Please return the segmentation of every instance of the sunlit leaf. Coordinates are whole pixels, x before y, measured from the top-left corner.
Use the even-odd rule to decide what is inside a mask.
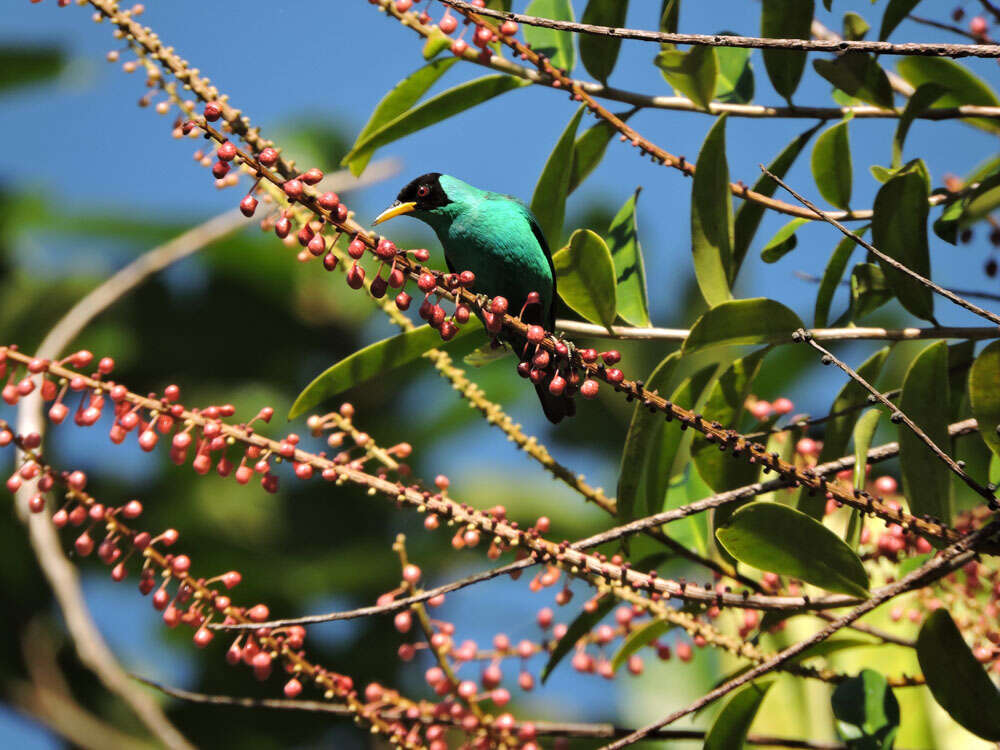
[[[751,50],[747,48],[725,47],[715,47],[718,75],[714,95],[716,100],[727,103],[749,103],[753,100],[755,87],[753,68],[750,62]],[[730,32],[719,32],[725,34]]]
[[[636,213],[636,205],[640,190],[636,190],[619,211],[612,221],[607,234],[609,249],[613,258],[616,278],[617,300],[617,314],[624,320],[634,326],[650,326],[645,270],[641,247],[638,239]]]
[[[881,67],[874,56],[867,53],[850,52],[838,56],[832,60],[818,59],[813,62],[815,70],[838,89],[853,98],[884,108],[893,107],[893,92],[886,73]]]
[[[708,134],[700,151],[692,183],[691,226],[693,259],[697,282],[706,301],[713,306],[730,299],[730,273],[733,262],[734,227],[725,140],[726,116],[718,118]]]
[[[610,328],[616,318],[616,280],[614,264],[609,250],[603,239],[591,230],[582,229],[574,232],[568,245],[554,254],[552,259],[556,275],[558,294],[568,306],[587,320]]]
[[[869,585],[868,575],[859,557],[843,540],[823,524],[795,509],[778,503],[754,502],[741,507],[716,532],[716,536],[728,552],[739,561],[759,569],[797,578],[828,591],[867,598]]]
[[[928,687],[938,704],[957,722],[971,732],[991,742],[1000,742],[1000,694],[967,645],[946,608],[934,610],[926,619],[917,637],[917,656]]]
[[[659,30],[666,33],[677,33],[680,7],[680,0],[662,0],[661,4]]]
[[[522,28],[525,40],[536,52],[546,55],[556,67],[571,72],[575,65],[575,54],[572,33],[527,25]],[[526,15],[535,16],[562,21],[574,21],[573,7],[570,0],[533,0],[524,11]]]
[[[802,322],[794,312],[779,302],[766,298],[754,298],[723,302],[702,314],[693,325],[683,346],[683,352],[688,353],[715,346],[743,344],[761,344],[789,340],[792,333],[803,326]]]
[[[732,694],[716,717],[705,738],[703,750],[728,750],[742,747],[747,734],[768,691],[775,681],[770,679],[750,683]]]
[[[63,70],[65,63],[64,53],[58,47],[46,46],[33,46],[22,42],[17,44],[0,44],[0,70],[4,71],[0,79],[0,95],[18,87],[36,84],[47,79],[54,78]]]
[[[900,710],[898,702],[884,677],[874,670],[864,669],[857,676],[846,679],[837,686],[831,698],[831,703],[836,720],[838,732],[845,741],[849,750],[892,750],[900,721]]]
[[[920,0],[889,0],[885,11],[882,18],[879,35],[879,40],[882,41],[886,40],[892,32],[906,17],[916,6]]]
[[[869,25],[865,19],[853,11],[849,11],[844,14],[842,26],[842,35],[845,40],[852,41],[862,40],[870,29]]]
[[[675,627],[675,623],[665,620],[655,619],[632,630],[624,640],[614,655],[611,662],[612,668],[615,672],[635,653]]]
[[[584,132],[575,142],[573,154],[571,174],[567,194],[573,193],[600,163],[612,138],[618,134],[617,129],[607,121],[602,120]],[[635,111],[619,113],[616,116],[623,121],[627,121]]]
[[[699,44],[686,51],[674,49],[665,49],[655,56],[654,62],[660,69],[663,76],[678,93],[692,100],[698,107],[707,110],[716,89],[718,66],[714,47]]]
[[[761,259],[767,263],[774,263],[797,246],[797,238],[796,233],[799,227],[811,220],[803,218],[795,218],[783,226],[761,250]]]
[[[969,374],[969,397],[973,415],[978,421],[980,435],[995,455],[1000,456],[1000,435],[997,430],[1000,423],[1000,341],[994,341],[984,348],[973,364]]]
[[[936,103],[939,107],[951,107],[965,105],[999,106],[1000,101],[988,85],[962,65],[950,59],[933,57],[915,57],[902,57],[897,63],[897,70],[906,81],[916,88],[928,82],[933,82],[942,86],[946,92]],[[964,121],[982,128],[993,131],[1000,130],[1000,122],[985,118],[969,118]]]
[[[864,412],[858,420],[853,431],[854,455],[853,487],[858,490],[864,490],[867,479],[868,468],[867,455],[870,448],[882,414],[880,408],[873,408]],[[852,548],[856,550],[860,541],[860,536],[863,523],[861,514],[857,508],[851,508],[849,522],[845,536],[845,540]]]
[[[569,193],[569,186],[573,161],[576,132],[584,111],[582,106],[576,112],[561,135],[543,168],[533,194],[530,207],[550,247],[558,247],[562,241],[566,199]]]
[[[884,273],[878,265],[870,263],[859,263],[853,268],[850,281],[851,289],[851,319],[856,322],[873,312],[893,298],[894,294],[887,284]]]
[[[289,413],[289,419],[293,419],[353,387],[415,361],[430,349],[446,347],[469,336],[482,334],[482,326],[477,318],[471,318],[449,342],[443,342],[438,331],[427,325],[382,340],[357,351],[337,363],[316,377],[298,396]]]
[[[604,595],[599,601],[593,612],[589,612],[585,609],[570,623],[564,636],[558,641],[541,673],[540,680],[544,685],[552,671],[581,638],[588,634],[611,610],[617,602],[616,597],[609,595]]]
[[[580,56],[586,70],[595,78],[605,84],[616,64],[621,43],[621,38],[598,35],[584,34],[579,37]],[[585,24],[617,28],[624,27],[628,6],[628,0],[588,0],[581,21]]]
[[[809,39],[814,10],[814,0],[763,0],[762,5],[761,36],[770,38]],[[790,101],[800,81],[806,61],[806,52],[776,49],[764,49],[762,52],[766,70],[773,86],[780,95]]]
[[[814,179],[821,194],[831,205],[844,210],[848,209],[851,197],[853,176],[848,126],[848,121],[843,121],[832,127],[819,136],[812,151],[811,166]]]
[[[845,238],[838,243],[830,257],[819,285],[815,302],[814,317],[814,325],[818,328],[826,327],[829,320],[829,312],[833,297],[846,269],[849,259],[857,245],[851,238]],[[860,229],[855,231],[862,237],[865,230]]]
[[[927,346],[911,363],[904,379],[899,405],[900,410],[911,418],[935,444],[947,450],[949,443],[948,425],[949,421],[948,350],[946,342],[941,341]],[[910,430],[902,426],[899,431],[900,461],[904,492],[912,513],[919,515],[927,514],[946,523],[950,522],[952,513],[950,469]]]

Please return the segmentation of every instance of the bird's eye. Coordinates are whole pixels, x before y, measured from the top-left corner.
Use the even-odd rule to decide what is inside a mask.
[[[420,185],[417,190],[418,197],[422,198],[427,197],[430,191],[429,187],[425,185]]]

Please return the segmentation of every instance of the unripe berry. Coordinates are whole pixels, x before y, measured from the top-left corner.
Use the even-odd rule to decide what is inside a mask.
[[[240,210],[243,215],[247,217],[252,217],[257,209],[258,201],[254,196],[248,194],[240,201]]]

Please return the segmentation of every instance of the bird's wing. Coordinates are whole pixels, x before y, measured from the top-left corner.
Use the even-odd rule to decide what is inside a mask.
[[[558,299],[555,270],[550,249],[543,232],[536,218],[528,206],[521,200],[511,196],[504,196],[509,198],[521,211],[528,223],[545,256],[549,266],[552,280],[552,301],[550,308],[552,321],[548,321],[547,328],[552,329],[555,316],[555,312],[556,300]]]

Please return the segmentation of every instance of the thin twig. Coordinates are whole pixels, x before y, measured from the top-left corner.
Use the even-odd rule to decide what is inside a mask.
[[[986,299],[994,301],[1000,301],[1000,293],[988,292],[987,291],[959,289],[955,288],[953,292],[962,296],[975,298]],[[801,280],[812,283],[819,283],[823,278],[797,269],[793,274]],[[849,286],[850,282],[846,280],[840,282],[840,286]]]
[[[934,28],[956,34],[969,39],[975,40],[978,38],[967,30],[952,24],[945,23],[931,19],[918,16],[911,13],[906,17],[911,21]]]
[[[984,487],[966,473],[962,467],[946,453],[906,414],[869,383],[856,371],[834,355],[827,349],[812,339],[803,329],[798,332],[800,341],[806,342],[823,355],[824,364],[833,363],[853,380],[870,393],[877,401],[890,410],[893,422],[901,422],[943,462],[947,465],[949,469],[972,489],[986,500],[992,509],[996,509],[997,501],[994,493]]]
[[[783,650],[767,661],[724,683],[684,708],[674,712],[618,741],[606,745],[603,750],[617,750],[630,745],[648,736],[653,732],[709,704],[740,687],[779,667],[790,659],[816,644],[825,640],[839,630],[898,595],[927,585],[965,564],[976,556],[976,549],[980,544],[990,540],[1000,531],[1000,521],[995,521],[953,544],[920,567],[898,581],[882,588],[870,598],[810,637]]]
[[[955,339],[978,340],[1000,338],[1000,328],[995,326],[983,327],[936,327],[907,327],[899,329],[889,329],[881,327],[853,327],[808,329],[808,333],[818,341],[879,340]],[[611,326],[610,330],[603,326],[574,320],[558,319],[555,326],[558,330],[587,337],[596,338],[685,341],[690,333],[688,329],[661,328],[657,327]],[[793,332],[789,331],[786,337],[776,340],[771,338],[768,343],[791,343]]]
[[[879,250],[835,219],[828,213],[822,211],[809,201],[791,188],[782,180],[761,164],[760,169],[818,217],[831,224],[848,237],[890,266],[916,280],[933,291],[962,307],[1000,326],[1000,315],[995,314],[969,302],[963,298],[915,272],[897,260]]]
[[[907,56],[964,57],[1000,58],[1000,45],[923,43],[896,43],[862,40],[833,42],[821,40],[769,38],[723,35],[685,34],[611,27],[557,20],[479,7],[462,0],[440,0],[458,11],[512,21],[527,25],[563,31],[657,43],[684,44],[701,46],[776,49],[827,53],[864,52]]]

